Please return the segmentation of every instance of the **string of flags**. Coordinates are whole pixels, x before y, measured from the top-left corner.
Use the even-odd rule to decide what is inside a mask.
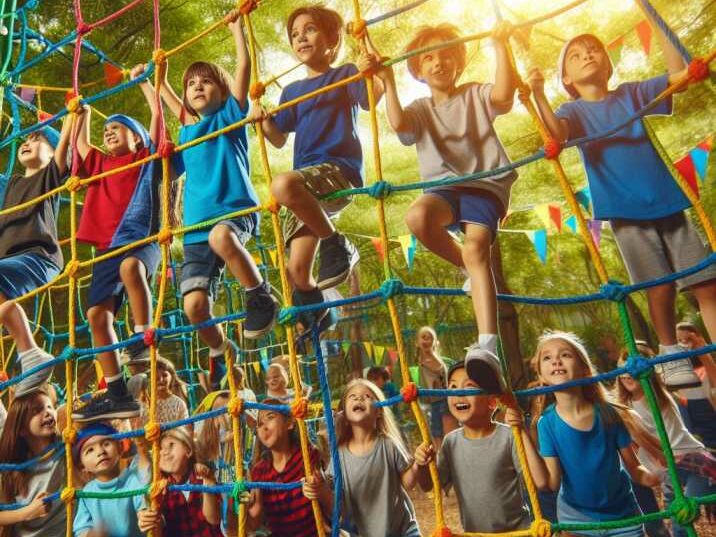
[[[606,45],[607,52],[613,64],[618,63],[627,37],[635,33],[641,45],[643,52],[648,56],[651,51],[651,45],[653,32],[650,23],[644,18],[629,30]]]

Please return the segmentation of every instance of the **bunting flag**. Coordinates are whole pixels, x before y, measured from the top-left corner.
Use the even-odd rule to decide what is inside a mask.
[[[259,376],[260,374],[260,364],[257,362],[251,362],[251,366],[252,366],[254,370],[256,375]]]
[[[410,366],[409,369],[409,373],[411,381],[415,384],[418,385],[420,384],[420,375],[419,366]]]
[[[378,365],[382,365],[384,361],[384,359],[385,347],[376,345],[374,347],[375,352],[374,357],[375,364]]]
[[[343,353],[347,355],[352,345],[352,342],[343,342],[341,346],[343,351]]]
[[[572,233],[577,233],[577,219],[575,215],[572,215],[565,220],[565,225],[569,228]]]
[[[544,204],[539,204],[534,207],[534,211],[544,227],[548,233],[552,228],[549,207],[549,203],[542,203]]]
[[[690,152],[682,158],[674,163],[675,167],[691,188],[698,198],[699,196],[699,189],[696,177],[697,175],[696,168]]]
[[[267,357],[262,357],[260,362],[262,367],[264,371],[267,371],[270,365]]]
[[[574,193],[577,201],[586,211],[590,211],[591,201],[591,194],[588,186]]]
[[[610,43],[606,45],[607,52],[613,65],[619,62],[624,44],[625,39],[623,35]]]
[[[698,144],[695,148],[690,151],[690,155],[699,178],[703,182],[706,178],[709,155],[712,147],[713,138],[710,136]]]
[[[269,256],[274,267],[278,265],[278,254],[277,249],[272,248],[268,250]]]
[[[526,232],[528,237],[532,243],[539,258],[544,265],[546,263],[547,253],[547,242],[546,238],[547,234],[545,229],[541,229],[537,230],[530,230]]]
[[[103,63],[104,71],[104,76],[105,82],[108,87],[113,87],[119,84],[123,81],[124,74],[122,70],[107,62]]]
[[[588,220],[588,227],[591,233],[594,242],[597,248],[600,248],[602,225],[602,220]]]
[[[377,252],[378,256],[382,263],[383,261],[384,263],[384,254],[382,242],[380,238],[378,237],[370,237],[371,241],[373,245]]]
[[[363,345],[369,358],[373,359],[374,353],[374,347],[373,343],[369,342],[365,341],[367,342],[363,342]]]
[[[397,362],[399,357],[398,352],[397,350],[393,349],[388,349],[387,352],[390,363],[393,365]]]
[[[634,28],[637,35],[644,51],[647,56],[650,54],[651,47],[652,29],[650,23],[645,19],[638,23]]]
[[[24,101],[28,103],[32,103],[35,97],[36,91],[34,88],[20,88],[19,91],[20,98]]]
[[[556,227],[557,231],[561,233],[562,229],[562,222],[561,209],[559,205],[553,204],[549,204],[549,215],[551,220],[555,227]]]
[[[39,123],[47,120],[51,118],[52,116],[53,115],[38,109],[37,115]]]
[[[415,236],[410,234],[398,236],[398,240],[401,246],[401,249],[404,255],[408,269],[412,271],[417,243]]]

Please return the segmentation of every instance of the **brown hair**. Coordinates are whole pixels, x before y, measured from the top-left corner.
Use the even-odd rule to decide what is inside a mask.
[[[198,61],[193,63],[185,70],[182,81],[183,91],[183,107],[194,117],[199,118],[200,114],[189,105],[186,95],[188,81],[197,76],[210,78],[217,84],[221,92],[222,98],[222,103],[229,96],[231,83],[231,77],[225,69],[213,63],[209,62]]]
[[[44,396],[50,398],[45,388],[33,393],[18,397],[13,400],[9,407],[4,428],[0,437],[0,463],[6,463],[19,464],[32,458],[30,445],[24,435],[27,431],[37,397]],[[6,501],[14,501],[15,496],[27,494],[28,476],[24,471],[14,470],[2,474],[2,494]],[[53,443],[59,440],[59,435],[55,434]]]
[[[224,423],[228,431],[231,427],[231,420],[227,419],[228,414],[222,414],[205,420],[204,419],[202,426],[195,442],[197,458],[200,462],[214,461],[220,458],[221,453],[220,446],[221,440],[219,430],[221,421]],[[217,395],[210,408],[205,411],[210,411],[227,405],[231,395],[227,392]],[[233,463],[233,450],[229,449],[224,456],[231,458]]]
[[[272,411],[280,414],[287,427],[294,422],[294,428],[289,431],[289,444],[293,450],[300,445],[300,441],[297,428],[295,425],[295,418],[290,414],[286,414],[278,410]],[[253,466],[261,460],[272,460],[272,455],[270,449],[266,448],[260,441],[258,437],[258,432],[256,432],[256,443],[252,465]],[[261,402],[264,404],[274,406],[283,406],[286,404],[277,399],[268,398]],[[258,430],[260,416],[261,412],[265,412],[268,410],[262,409],[257,413],[256,426]]]
[[[405,46],[404,51],[406,53],[425,47],[432,40],[452,41],[460,38],[460,34],[457,27],[448,23],[444,23],[434,26],[420,26],[410,42]],[[457,66],[458,76],[464,71],[467,55],[465,43],[461,43],[444,49],[454,57]],[[422,54],[417,54],[407,59],[408,70],[415,79],[420,80],[419,75]]]
[[[329,60],[329,64],[335,62],[341,47],[343,38],[342,33],[344,23],[342,18],[339,13],[320,4],[297,7],[289,16],[287,20],[286,26],[289,43],[293,44],[292,32],[294,23],[297,18],[302,15],[310,16],[321,31],[326,35],[330,49]]]
[[[651,375],[652,387],[656,397],[657,403],[663,413],[670,405],[671,397],[667,392],[662,380],[659,375]],[[633,395],[623,386],[620,376],[618,376],[615,385],[615,393],[618,402],[630,408],[633,403]],[[627,350],[623,350],[618,363],[620,367],[626,364],[628,354]],[[642,345],[638,345],[639,350],[648,356],[653,356],[654,353],[647,354],[641,349]]]
[[[170,389],[171,392],[179,397],[186,403],[188,396],[187,385],[179,378],[174,365],[170,360],[162,357],[157,357],[157,370],[162,369],[168,371],[172,378]]]

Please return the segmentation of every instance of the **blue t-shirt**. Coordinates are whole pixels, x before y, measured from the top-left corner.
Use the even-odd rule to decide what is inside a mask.
[[[638,220],[651,220],[668,216],[687,209],[690,204],[652,144],[646,132],[642,120],[638,119],[608,138],[579,145],[591,192],[594,218],[604,220],[615,218]],[[558,117],[568,121],[570,139],[593,135],[609,130],[620,124],[628,117],[649,103],[668,86],[668,74],[647,80],[622,84],[601,101],[593,102],[580,99],[565,103],[555,112]],[[670,97],[659,102],[649,113],[667,115],[672,113],[672,101]]]
[[[337,164],[353,185],[358,186],[363,185],[362,166],[362,151],[357,129],[358,106],[368,110],[368,96],[365,82],[361,80],[340,87],[281,111],[274,118],[275,125],[284,133],[295,132],[294,151],[294,169],[330,162]],[[299,80],[288,85],[281,93],[280,104],[356,74],[358,70],[354,64],[348,63],[328,71],[316,77]]]
[[[250,181],[250,174],[246,128],[243,126],[187,149],[177,154],[174,160],[175,171],[179,175],[186,172],[184,191],[184,209],[183,220],[185,227],[229,213],[259,205],[259,199]],[[223,105],[215,112],[202,118],[198,123],[181,126],[179,137],[180,145],[235,123],[245,118],[249,107],[242,111],[240,103],[230,94]],[[193,244],[207,241],[210,228],[184,234],[184,244]],[[251,217],[257,218],[254,212]]]
[[[77,506],[77,510],[73,525],[73,537],[80,537],[86,532],[92,529],[102,529],[108,537],[140,537],[144,535],[138,528],[137,511],[146,508],[145,496],[141,494],[126,498],[108,499],[79,498]],[[86,484],[82,491],[91,492],[115,492],[135,490],[143,488],[148,482],[148,478],[138,468],[135,461],[116,478],[110,481],[104,482],[95,479]]]
[[[573,428],[559,416],[554,404],[545,410],[537,424],[540,454],[544,457],[558,457],[562,470],[561,497],[568,505],[595,520],[612,520],[629,517],[639,512],[629,478],[621,463],[619,450],[630,445],[632,440],[624,425],[619,421],[605,427],[598,405],[594,410],[594,422],[590,431],[583,431]]]

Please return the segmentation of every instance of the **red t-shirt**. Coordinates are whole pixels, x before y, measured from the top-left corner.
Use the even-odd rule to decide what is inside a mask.
[[[287,491],[269,490],[263,490],[262,495],[265,524],[271,531],[271,535],[275,537],[314,537],[318,534],[310,500],[304,496],[301,487]],[[284,483],[300,481],[305,475],[300,447],[296,447],[283,471],[279,473],[274,468],[271,459],[263,459],[251,468],[251,480]],[[321,467],[320,454],[315,447],[309,445],[310,461],[311,467],[318,471]]]
[[[92,244],[97,248],[102,250],[109,247],[115,232],[121,221],[134,193],[139,177],[141,165],[106,177],[90,184],[85,198],[77,235],[78,240]],[[81,167],[80,173],[81,177],[88,177],[124,166],[145,158],[150,154],[148,148],[143,148],[136,152],[117,156],[106,154],[95,148],[91,148]]]

